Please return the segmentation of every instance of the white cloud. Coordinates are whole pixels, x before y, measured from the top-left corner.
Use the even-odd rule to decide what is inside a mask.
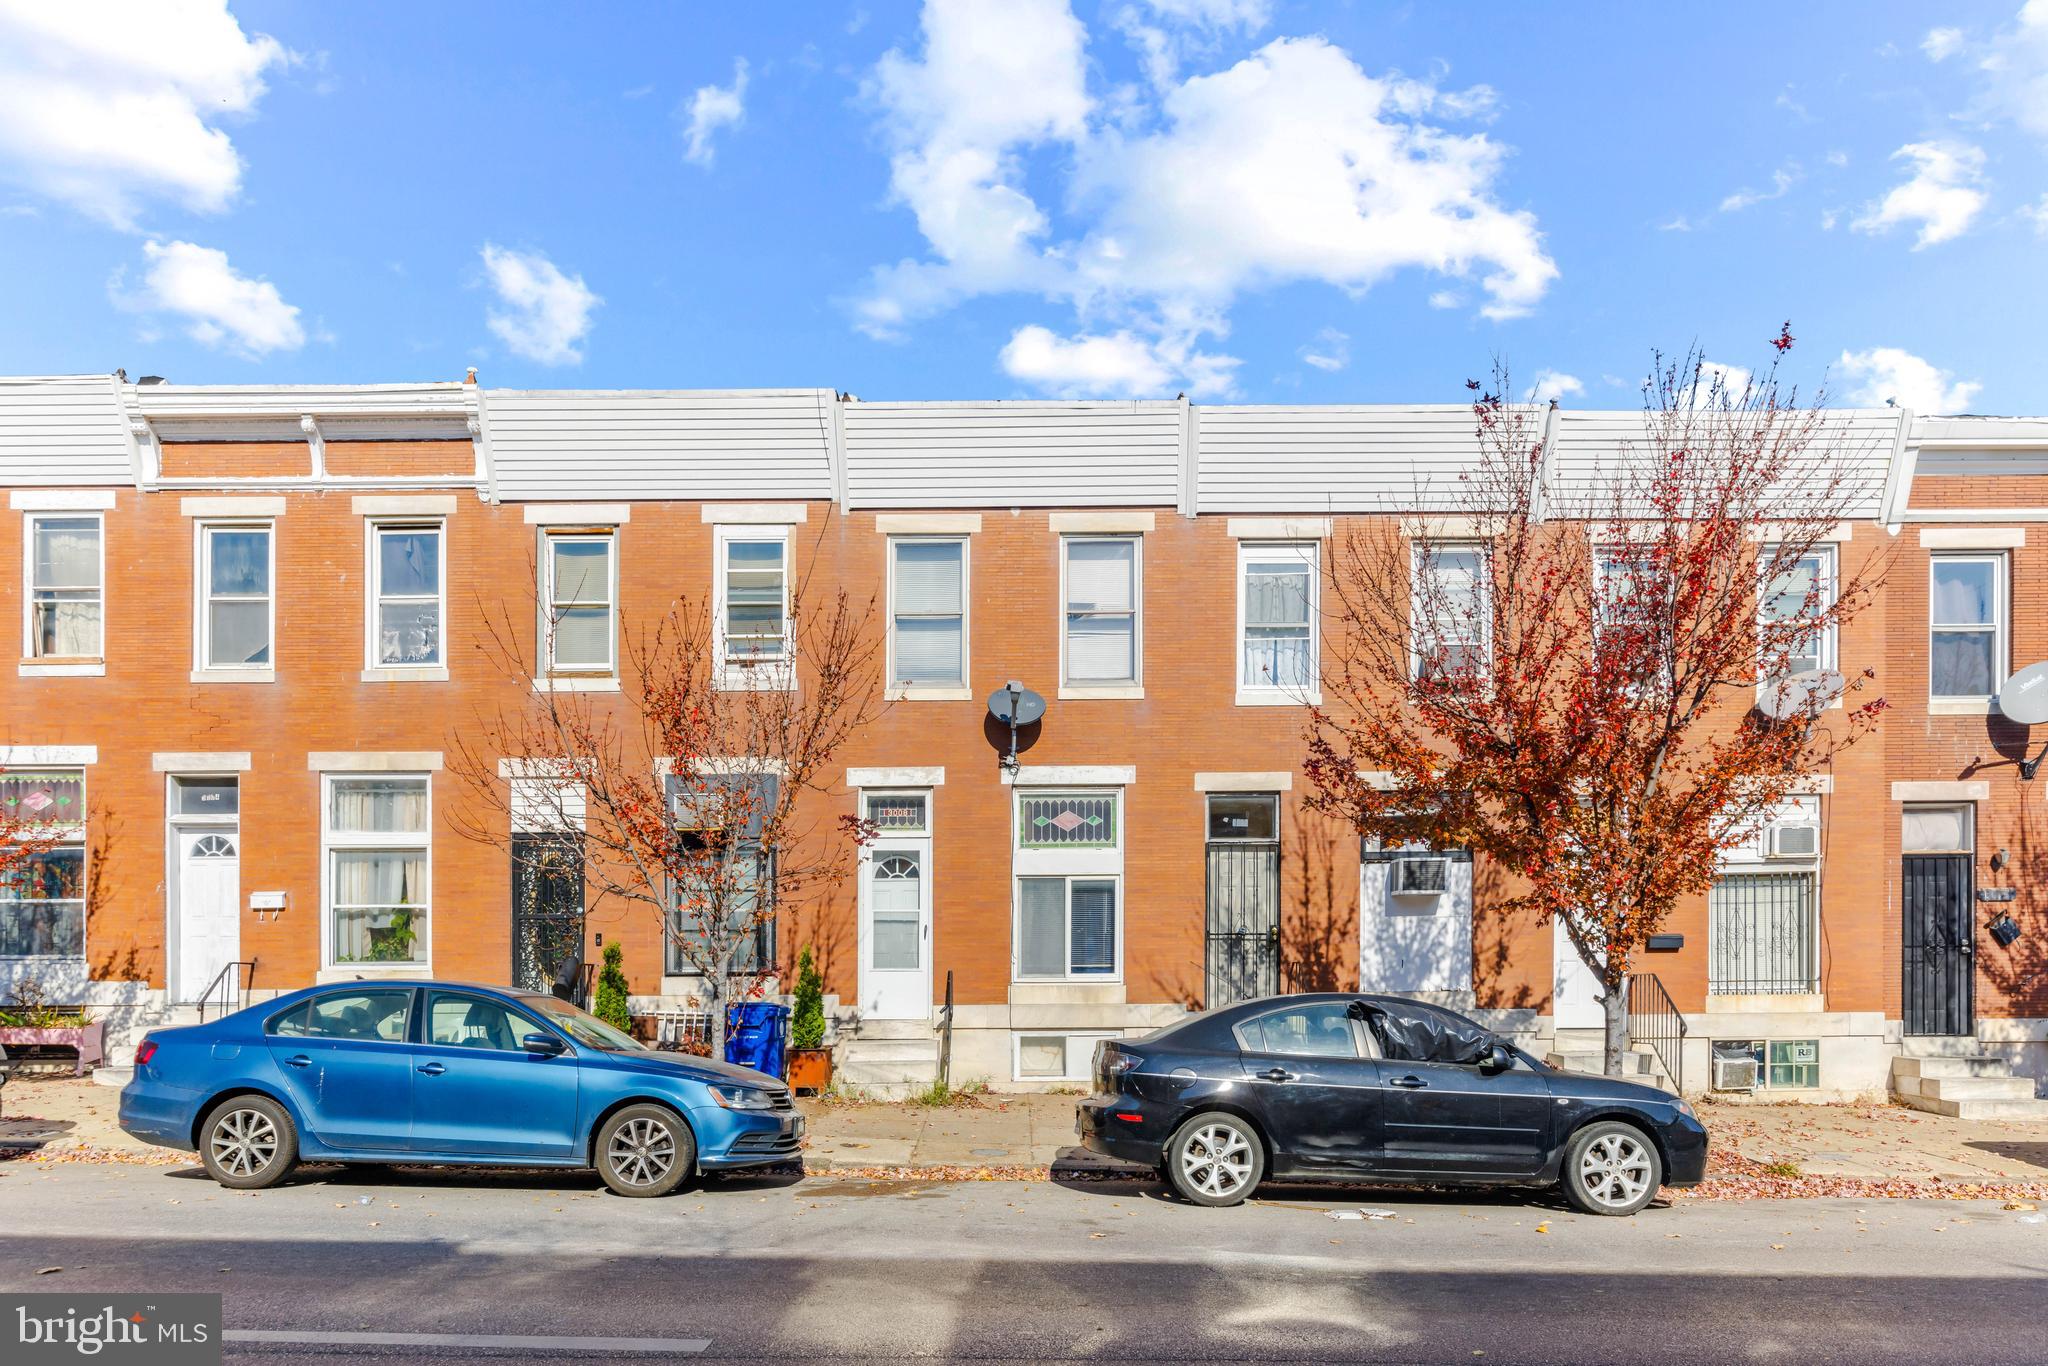
[[[1745,186],[1724,198],[1719,205],[1720,211],[1725,213],[1738,212],[1759,203],[1783,197],[1802,178],[1803,172],[1795,162],[1773,171],[1771,191],[1761,191]]]
[[[1962,381],[1924,359],[1900,348],[1878,347],[1859,352],[1843,351],[1837,366],[1853,386],[1846,396],[1851,403],[1863,406],[1881,406],[1889,401],[1920,414],[1958,413],[1967,410],[1983,385],[1973,381]]]
[[[1828,151],[1825,155],[1825,161],[1830,167],[1839,168],[1846,167],[1850,161],[1850,155],[1844,150],[1835,149]]]
[[[1222,38],[1239,31],[1248,35],[1261,31],[1270,20],[1270,0],[1142,0],[1119,7],[1109,18],[1137,54],[1148,79],[1155,89],[1165,91],[1176,81],[1181,66],[1192,57],[1214,53]]]
[[[1965,233],[1989,197],[1981,187],[1985,156],[1982,150],[1965,142],[1933,141],[1903,145],[1891,159],[1908,161],[1913,173],[1851,223],[1852,229],[1878,235],[1902,223],[1920,224],[1914,250],[1949,240]]]
[[[1459,308],[1463,303],[1463,296],[1455,290],[1441,290],[1430,293],[1427,303],[1432,309],[1447,310]]]
[[[1692,232],[1695,226],[1689,217],[1681,213],[1666,221],[1657,225],[1658,231]]]
[[[546,365],[579,364],[583,358],[580,346],[590,329],[592,310],[603,302],[578,276],[565,274],[542,253],[517,251],[486,243],[480,254],[491,285],[504,309],[488,312],[488,328],[516,355]]]
[[[2048,194],[2044,194],[2035,204],[2023,206],[2017,211],[2020,217],[2031,224],[2036,234],[2048,238]]]
[[[1577,377],[1551,369],[1542,369],[1537,371],[1533,382],[1523,394],[1523,402],[1545,403],[1581,394],[1585,391],[1585,384]]]
[[[1190,337],[1149,338],[1124,329],[1111,334],[1080,334],[1063,338],[1041,325],[1019,327],[999,355],[1004,371],[1012,377],[1057,395],[1074,397],[1143,395],[1164,392],[1178,375],[1191,398],[1230,393],[1237,358],[1193,350]]]
[[[1962,30],[1954,27],[1936,27],[1927,32],[1920,45],[1922,51],[1930,61],[1941,62],[1954,55],[1963,48],[1965,36]]]
[[[109,288],[115,304],[132,311],[174,314],[183,320],[187,334],[201,344],[256,360],[274,351],[292,351],[302,346],[307,338],[296,307],[286,303],[273,283],[240,275],[232,267],[225,252],[187,242],[149,240],[143,246],[144,267],[139,288],[129,291],[124,271],[117,271]]]
[[[749,80],[749,66],[743,57],[735,60],[733,81],[730,86],[706,85],[696,90],[687,105],[688,119],[685,134],[685,158],[698,165],[709,166],[715,160],[714,136],[720,129],[740,126],[744,120],[744,100]]]
[[[197,212],[218,212],[230,204],[241,187],[242,161],[227,133],[215,126],[223,117],[249,114],[265,92],[264,73],[292,59],[272,37],[246,35],[222,0],[113,0],[89,5],[30,0],[0,0],[0,175],[42,196],[64,202],[117,227],[131,230],[145,201],[169,200]]]
[[[1025,293],[1072,306],[1086,336],[1128,331],[1156,342],[1155,355],[1203,356],[1194,338],[1221,334],[1237,294],[1293,282],[1323,282],[1357,296],[1393,273],[1420,268],[1478,287],[1485,316],[1504,319],[1530,311],[1557,275],[1532,215],[1499,205],[1493,191],[1506,149],[1483,134],[1447,131],[1440,123],[1492,105],[1487,97],[1393,74],[1375,78],[1322,38],[1278,38],[1227,69],[1178,81],[1151,96],[1132,89],[1099,106],[1087,92],[1086,33],[1063,0],[929,0],[921,54],[888,53],[866,86],[892,150],[891,191],[914,213],[930,253],[878,269],[856,307],[857,325],[874,335],[895,335],[914,320],[980,294]],[[1033,197],[1031,175],[1059,190],[1055,203],[1075,221],[1062,225]],[[1243,8],[1212,11],[1262,18]]]
[[[1313,342],[1300,348],[1298,354],[1305,363],[1327,372],[1344,370],[1350,363],[1350,337],[1344,332],[1331,326],[1320,330]]]
[[[2013,25],[1982,44],[1967,45],[1976,61],[1980,86],[1970,114],[1985,122],[2009,120],[2039,138],[2048,139],[2048,0],[2025,0]]]

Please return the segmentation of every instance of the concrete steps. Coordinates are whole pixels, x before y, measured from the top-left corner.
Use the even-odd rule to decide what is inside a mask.
[[[844,1031],[835,1066],[835,1081],[878,1095],[897,1097],[929,1086],[937,1075],[940,1043],[929,1020],[867,1020]]]
[[[1980,1052],[1974,1039],[1966,1052],[1961,1041],[1908,1039],[1905,1045],[1914,1052],[1891,1060],[1892,1091],[1901,1103],[1924,1112],[1965,1119],[2016,1118],[2048,1118],[2048,1099],[2036,1098],[2032,1080],[2011,1075],[2011,1063],[2004,1058]]]
[[[1634,1044],[1622,1056],[1622,1079],[1649,1085],[1675,1093],[1675,1089],[1652,1048],[1643,1044]],[[1550,1065],[1573,1071],[1600,1074],[1604,1072],[1604,1049],[1598,1047],[1588,1050],[1581,1047],[1569,1047],[1564,1051],[1553,1051],[1544,1058]]]

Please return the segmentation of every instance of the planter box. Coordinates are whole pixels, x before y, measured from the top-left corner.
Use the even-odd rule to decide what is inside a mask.
[[[77,1050],[76,1075],[84,1075],[87,1065],[104,1062],[104,1021],[93,1021],[81,1026],[24,1027],[0,1025],[0,1047],[70,1046]]]
[[[787,1080],[792,1092],[820,1093],[829,1087],[832,1075],[832,1051],[828,1048],[811,1049],[789,1049],[787,1056]]]

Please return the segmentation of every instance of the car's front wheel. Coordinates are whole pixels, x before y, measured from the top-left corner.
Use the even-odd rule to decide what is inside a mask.
[[[296,1130],[287,1112],[276,1102],[260,1095],[242,1095],[225,1100],[210,1113],[201,1128],[199,1150],[204,1167],[219,1184],[232,1189],[249,1190],[267,1187],[282,1179],[297,1162]]]
[[[1213,1112],[1194,1116],[1179,1127],[1167,1146],[1165,1174],[1174,1191],[1190,1202],[1209,1207],[1226,1207],[1241,1203],[1256,1187],[1263,1176],[1264,1152],[1260,1138],[1245,1121],[1229,1113]]]
[[[689,1177],[695,1167],[696,1147],[693,1134],[681,1117],[667,1107],[649,1103],[628,1106],[610,1117],[600,1129],[595,1147],[596,1167],[602,1179],[615,1194],[631,1197],[654,1197],[671,1193]]]
[[[1642,1130],[1617,1120],[1591,1124],[1573,1136],[1563,1162],[1563,1190],[1572,1204],[1586,1213],[1607,1216],[1633,1215],[1648,1204],[1662,1185],[1662,1163],[1654,1144]]]

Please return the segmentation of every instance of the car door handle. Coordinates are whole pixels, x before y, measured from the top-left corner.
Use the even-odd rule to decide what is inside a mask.
[[[447,1070],[444,1064],[437,1062],[431,1062],[421,1066],[417,1070],[423,1074],[431,1076],[437,1076],[442,1074]]]
[[[311,1059],[307,1055],[301,1054],[285,1059],[285,1065],[300,1069],[311,1065]]]
[[[1426,1089],[1428,1084],[1423,1079],[1410,1075],[1394,1079],[1388,1083],[1391,1086],[1406,1089]]]
[[[1275,1067],[1257,1074],[1260,1078],[1275,1082],[1283,1082],[1293,1080],[1296,1075],[1281,1068]]]

